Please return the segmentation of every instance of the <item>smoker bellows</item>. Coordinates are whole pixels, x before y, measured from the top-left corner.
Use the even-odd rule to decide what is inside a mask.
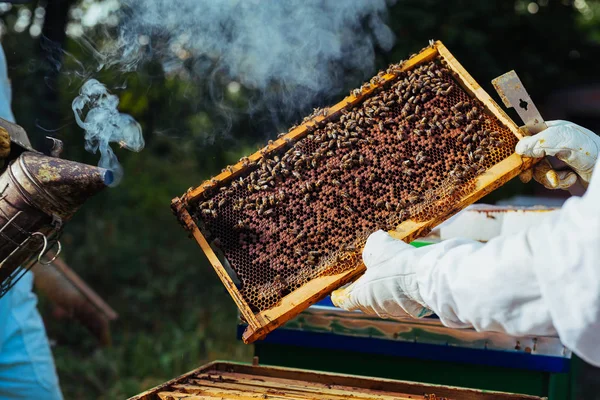
[[[69,220],[86,199],[100,191],[112,182],[112,173],[108,170],[57,158],[62,143],[52,138],[54,145],[51,152],[55,157],[47,156],[32,149],[26,134],[23,129],[16,125],[0,119],[0,130],[10,135],[11,143],[7,166],[0,176],[0,297],[4,295],[29,268],[54,246],[60,251],[59,236],[65,222]]]
[[[441,43],[437,42],[405,62],[391,66],[337,105],[318,111],[262,150],[225,169],[221,175],[174,200],[173,206],[182,223],[194,235],[237,303],[249,327],[243,339],[249,342],[261,337],[334,289],[355,278],[363,271],[360,252],[369,234],[378,229],[385,229],[398,238],[409,241],[427,233],[431,228],[516,175],[530,164],[513,152],[520,133],[518,128],[476,83]]]

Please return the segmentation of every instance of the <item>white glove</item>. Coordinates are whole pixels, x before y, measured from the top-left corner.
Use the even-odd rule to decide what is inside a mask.
[[[368,239],[363,252],[363,260],[367,270],[364,275],[348,287],[333,292],[331,298],[334,305],[350,311],[360,310],[368,314],[375,314],[383,318],[396,318],[409,316],[419,318],[432,314],[426,307],[424,302],[420,295],[415,272],[416,261],[420,250],[399,240],[393,238],[385,232],[380,230],[372,234]]]
[[[521,180],[526,183],[533,177],[537,182],[550,189],[567,189],[579,180],[586,188],[589,183],[600,149],[600,137],[589,130],[568,121],[547,121],[548,128],[536,135],[521,139],[516,147],[516,152],[521,155],[534,158],[549,156],[555,156],[569,166],[571,170],[561,171],[554,170],[546,159],[521,175]]]

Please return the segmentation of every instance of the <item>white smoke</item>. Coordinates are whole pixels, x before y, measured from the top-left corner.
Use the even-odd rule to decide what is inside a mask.
[[[85,149],[93,154],[100,152],[100,159],[98,166],[111,170],[114,176],[112,186],[118,185],[123,175],[123,170],[109,143],[116,143],[123,148],[136,152],[142,151],[145,144],[141,127],[130,115],[121,113],[117,109],[119,102],[118,97],[109,93],[105,86],[95,79],[90,79],[81,87],[79,96],[72,101],[72,107],[78,125],[85,130]]]
[[[108,40],[96,55],[102,68],[116,67],[122,71],[134,71],[143,63],[151,60],[161,62],[166,73],[184,73],[205,78],[223,74],[249,88],[256,90],[276,110],[307,107],[318,97],[338,92],[348,84],[348,77],[352,76],[352,84],[356,84],[357,74],[364,79],[374,72],[376,46],[388,51],[394,43],[394,35],[384,21],[387,15],[387,5],[395,0],[127,0],[109,0],[102,3],[114,13],[105,13],[106,23],[110,22],[111,15],[118,18],[117,35],[113,40]],[[101,153],[100,165],[109,168],[122,176],[122,171],[109,143],[118,142],[135,151],[139,151],[144,146],[140,127],[132,118],[117,112],[118,99],[108,93],[105,87],[96,80],[89,80],[73,103],[78,124],[86,131],[86,147],[89,151]],[[80,28],[90,23],[83,15]],[[81,112],[86,106],[89,110],[84,120]],[[93,13],[97,17],[104,14],[98,11],[98,5]],[[219,100],[211,92],[212,100],[217,104]],[[71,27],[68,31],[79,31]]]
[[[149,59],[159,59],[168,73],[186,68],[201,76],[207,76],[214,70],[223,71],[247,87],[263,91],[275,89],[282,97],[291,97],[294,101],[340,89],[344,84],[345,71],[359,71],[364,77],[374,72],[376,45],[388,51],[394,43],[394,35],[382,19],[387,16],[387,0],[177,0],[120,0],[122,4],[118,42],[113,49],[112,64],[117,63],[127,70],[135,69],[138,64]]]

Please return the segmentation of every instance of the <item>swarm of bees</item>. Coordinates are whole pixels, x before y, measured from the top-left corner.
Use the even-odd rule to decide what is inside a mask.
[[[317,109],[302,122],[309,125],[308,134],[275,154],[264,152],[258,162],[242,157],[243,174],[219,188],[208,192],[207,197],[196,204],[194,217],[228,261],[241,283],[241,291],[249,305],[257,312],[274,306],[283,296],[322,274],[338,273],[353,267],[368,234],[379,229],[390,230],[409,218],[423,220],[438,215],[469,191],[469,181],[514,152],[516,138],[492,116],[488,114],[482,104],[464,91],[441,60],[437,59],[403,72],[399,63],[386,71],[396,75],[395,79],[375,90],[362,102],[336,116],[316,123],[313,117],[330,115],[327,109]],[[380,72],[373,80],[350,94],[357,96],[381,83],[386,72]]]

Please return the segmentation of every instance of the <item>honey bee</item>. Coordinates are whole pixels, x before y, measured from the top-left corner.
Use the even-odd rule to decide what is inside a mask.
[[[419,198],[419,195],[410,195],[407,197],[407,201],[411,204],[415,204],[414,203],[418,202]]]
[[[297,178],[297,179],[301,179],[302,178],[301,174],[296,171],[292,171],[293,176]]]
[[[350,244],[346,245],[344,247],[345,252],[346,251],[352,252],[356,251],[356,247],[354,245]]]

